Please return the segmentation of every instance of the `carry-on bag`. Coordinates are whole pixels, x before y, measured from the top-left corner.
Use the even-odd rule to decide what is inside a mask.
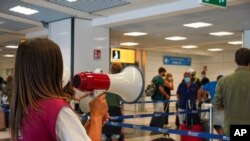
[[[183,130],[195,132],[202,132],[203,130],[203,129],[202,125],[200,121],[200,117],[199,113],[193,113],[191,114],[187,114],[185,120],[181,125],[181,130]],[[181,137],[181,141],[202,141],[203,139],[199,137],[189,136],[182,135]],[[194,104],[193,103],[193,102],[189,100],[187,104],[186,110],[191,112],[195,109],[197,108],[191,105],[196,105]]]
[[[152,127],[157,127],[161,128],[165,126],[164,125],[166,121],[167,117],[166,119],[166,116],[154,116],[151,118],[150,125]],[[166,109],[163,111],[166,112]],[[157,114],[156,112],[155,114]]]

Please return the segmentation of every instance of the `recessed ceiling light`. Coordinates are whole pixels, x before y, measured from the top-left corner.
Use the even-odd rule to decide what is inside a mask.
[[[11,11],[26,15],[30,15],[40,12],[34,9],[28,8],[21,6],[15,6],[15,7],[8,9]]]
[[[147,33],[141,32],[131,32],[127,33],[124,33],[124,35],[129,36],[140,36],[147,35]]]
[[[187,49],[198,48],[198,46],[192,45],[186,45],[184,46],[181,47]]]
[[[175,36],[171,37],[167,37],[164,39],[169,40],[177,41],[180,40],[186,40],[188,38],[184,37],[178,36]]]
[[[3,50],[1,49],[0,49],[1,52]]]
[[[69,2],[75,2],[79,0],[77,0],[65,0]]]
[[[229,41],[228,44],[237,45],[239,45],[243,43],[242,41]]]
[[[199,28],[204,27],[211,26],[214,24],[202,22],[194,22],[196,23],[183,24],[183,26],[194,28]]]
[[[4,54],[3,57],[14,57],[16,55],[10,54]]]
[[[218,48],[211,48],[207,50],[210,51],[215,52],[218,51],[222,51],[224,49]]]
[[[135,46],[140,44],[138,43],[130,42],[126,42],[124,43],[120,43],[120,45],[127,46]]]
[[[223,32],[217,32],[209,33],[210,35],[219,36],[233,35],[235,33],[229,32],[221,31]]]
[[[11,48],[15,49],[19,47],[16,45],[8,45],[4,47],[7,48]]]

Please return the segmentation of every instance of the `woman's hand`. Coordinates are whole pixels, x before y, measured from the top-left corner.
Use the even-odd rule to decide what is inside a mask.
[[[91,116],[91,118],[96,117],[94,116],[98,117],[102,117],[102,120],[106,115],[107,117],[108,110],[108,106],[106,100],[106,94],[102,94],[89,103],[90,110]]]

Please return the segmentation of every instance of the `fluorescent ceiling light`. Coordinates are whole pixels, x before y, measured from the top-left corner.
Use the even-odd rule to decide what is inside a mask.
[[[141,32],[131,32],[127,33],[124,33],[124,35],[129,36],[140,36],[147,35],[147,33]]]
[[[3,55],[3,57],[14,57],[16,55],[10,54],[7,54]]]
[[[228,44],[237,45],[239,45],[243,43],[242,41],[229,41]]]
[[[171,37],[167,37],[164,39],[169,40],[177,41],[180,40],[186,40],[188,38],[184,37],[178,36],[175,36]]]
[[[120,43],[120,45],[127,46],[135,46],[140,44],[138,43],[130,42],[126,42],[124,43]]]
[[[15,12],[26,15],[30,15],[40,12],[34,9],[24,7],[20,6],[16,6],[8,10]]]
[[[186,45],[184,46],[181,47],[187,49],[198,48],[198,46],[192,45]]]
[[[221,31],[223,32],[217,32],[209,33],[210,35],[219,36],[233,35],[235,33],[229,32]]]
[[[218,51],[222,51],[224,49],[218,48],[211,48],[207,50],[210,51],[215,52]]]
[[[11,48],[15,49],[19,47],[16,45],[8,45],[4,47],[7,48]]]
[[[69,2],[75,2],[79,0],[77,0],[65,0]]]
[[[211,26],[214,24],[202,22],[194,22],[196,23],[183,24],[183,26],[194,28],[199,28],[204,27]]]

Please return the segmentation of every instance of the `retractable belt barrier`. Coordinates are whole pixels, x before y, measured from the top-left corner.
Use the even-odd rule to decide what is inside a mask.
[[[145,130],[149,131],[156,132],[166,133],[183,135],[190,136],[205,138],[210,139],[217,139],[225,141],[230,141],[230,139],[229,137],[216,134],[212,134],[201,132],[195,132],[191,131],[179,130],[164,128],[153,127],[142,125],[131,124],[118,122],[117,122],[110,121],[105,124],[107,125],[116,126],[128,128],[132,128],[140,130]],[[183,114],[189,114],[205,112],[209,112],[209,109],[204,109],[206,110],[187,111],[181,112],[162,113],[147,114],[131,115],[118,116],[114,116],[109,119],[114,120],[123,119],[140,118],[149,117],[156,116],[156,117],[172,115]],[[81,116],[82,119],[85,116]]]
[[[191,114],[205,112],[209,112],[209,109],[206,109],[204,110],[189,111],[177,112],[161,113],[145,114],[128,115],[118,116],[113,116],[109,119],[113,120],[126,119],[137,118],[152,117],[152,116],[157,117],[172,115],[183,114]]]
[[[176,134],[190,136],[205,138],[210,139],[217,139],[225,141],[230,141],[230,139],[229,137],[215,134],[211,134],[202,132],[195,132],[191,131],[179,130],[164,128],[160,128],[147,126],[141,125],[132,124],[117,122],[112,122],[110,121],[106,123],[107,125],[123,127],[127,128],[131,128],[141,130],[145,130],[155,132],[168,133],[172,134]]]
[[[172,102],[176,102],[179,100],[160,100],[156,101],[138,101],[134,103],[128,103],[122,102],[122,104],[137,104],[150,103],[163,103]]]

